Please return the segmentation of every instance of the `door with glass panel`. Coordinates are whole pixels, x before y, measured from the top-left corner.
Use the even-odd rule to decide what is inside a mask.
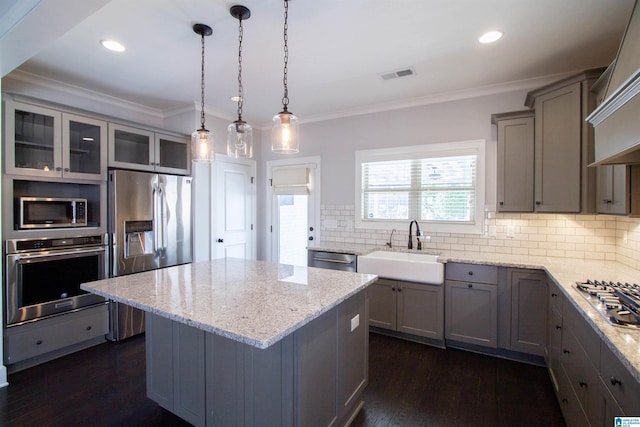
[[[107,180],[107,122],[86,117],[63,113],[62,118],[62,151],[63,177],[79,179],[94,179]]]
[[[272,169],[271,187],[272,191],[272,200],[271,259],[279,263],[300,266],[307,266],[307,248],[317,236],[316,223],[316,195],[317,169],[315,164],[301,164]]]

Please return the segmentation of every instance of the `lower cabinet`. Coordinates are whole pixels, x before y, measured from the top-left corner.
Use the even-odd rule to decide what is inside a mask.
[[[445,284],[446,315],[445,330],[445,339],[494,348],[497,348],[497,286],[493,284],[466,282],[447,280]]]
[[[546,337],[547,289],[546,273],[538,270],[508,268],[506,285],[507,295],[506,302],[509,308],[508,313],[510,317],[503,322],[507,330],[505,342],[501,342],[501,347],[506,349],[543,357]]]
[[[96,306],[44,319],[23,325],[5,328],[4,333],[4,362],[9,368],[11,373],[70,353],[106,341],[105,336],[109,330],[109,318],[108,307],[106,303]]]
[[[424,284],[386,279],[380,279],[367,289],[370,300],[370,308],[369,325],[398,332],[439,340],[443,340],[444,322],[444,286]]]
[[[362,393],[368,382],[368,305],[367,292],[362,291],[267,348],[262,349],[149,313],[146,317],[147,396],[166,409],[197,426],[313,426],[348,425],[362,405]]]
[[[612,425],[616,416],[640,416],[640,384],[596,332],[574,305],[570,297],[564,296],[556,284],[550,281],[548,285],[548,312],[547,337],[545,353],[548,368],[563,415],[567,426],[599,426]]]
[[[146,372],[147,396],[155,401],[163,407],[196,426],[204,425],[205,413],[205,365],[204,357],[205,333],[201,330],[159,316],[147,315],[145,319],[146,323]]]

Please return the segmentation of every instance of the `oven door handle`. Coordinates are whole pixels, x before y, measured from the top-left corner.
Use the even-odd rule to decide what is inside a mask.
[[[63,258],[72,258],[86,256],[92,254],[106,254],[106,247],[100,247],[102,248],[90,249],[85,249],[74,251],[60,251],[44,253],[40,254],[28,255],[19,254],[11,255],[17,263],[23,263],[28,262],[32,260],[40,260],[44,259],[53,260]]]

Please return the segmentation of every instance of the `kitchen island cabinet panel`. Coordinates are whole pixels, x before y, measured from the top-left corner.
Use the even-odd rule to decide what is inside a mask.
[[[203,331],[157,316],[146,316],[146,365],[147,395],[161,406],[197,426],[204,425],[205,412],[204,367],[204,344],[205,336]]]
[[[369,336],[368,329],[359,325],[369,317],[368,309],[369,305],[365,303],[366,293],[362,293],[345,302],[339,311],[338,344],[340,351],[340,356],[338,360],[338,372],[340,373],[338,387],[339,418],[344,419],[350,413],[355,413],[356,406],[361,404],[360,397],[368,383],[368,358]]]
[[[368,299],[366,291],[361,291],[269,347],[262,349],[147,312],[147,373],[148,397],[167,409],[195,425],[223,426],[243,425],[312,426],[345,425],[362,406],[362,392],[367,384],[368,372]]]

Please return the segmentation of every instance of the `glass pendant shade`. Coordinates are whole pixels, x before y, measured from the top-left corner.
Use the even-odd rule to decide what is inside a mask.
[[[206,129],[202,128],[192,133],[192,161],[209,161],[210,159],[211,147],[213,140],[211,132]]]
[[[294,154],[299,152],[298,118],[288,111],[282,111],[273,117],[272,124],[272,152],[286,154]]]
[[[252,126],[241,120],[236,120],[228,126],[227,147],[227,156],[235,158],[252,158],[253,156]]]

